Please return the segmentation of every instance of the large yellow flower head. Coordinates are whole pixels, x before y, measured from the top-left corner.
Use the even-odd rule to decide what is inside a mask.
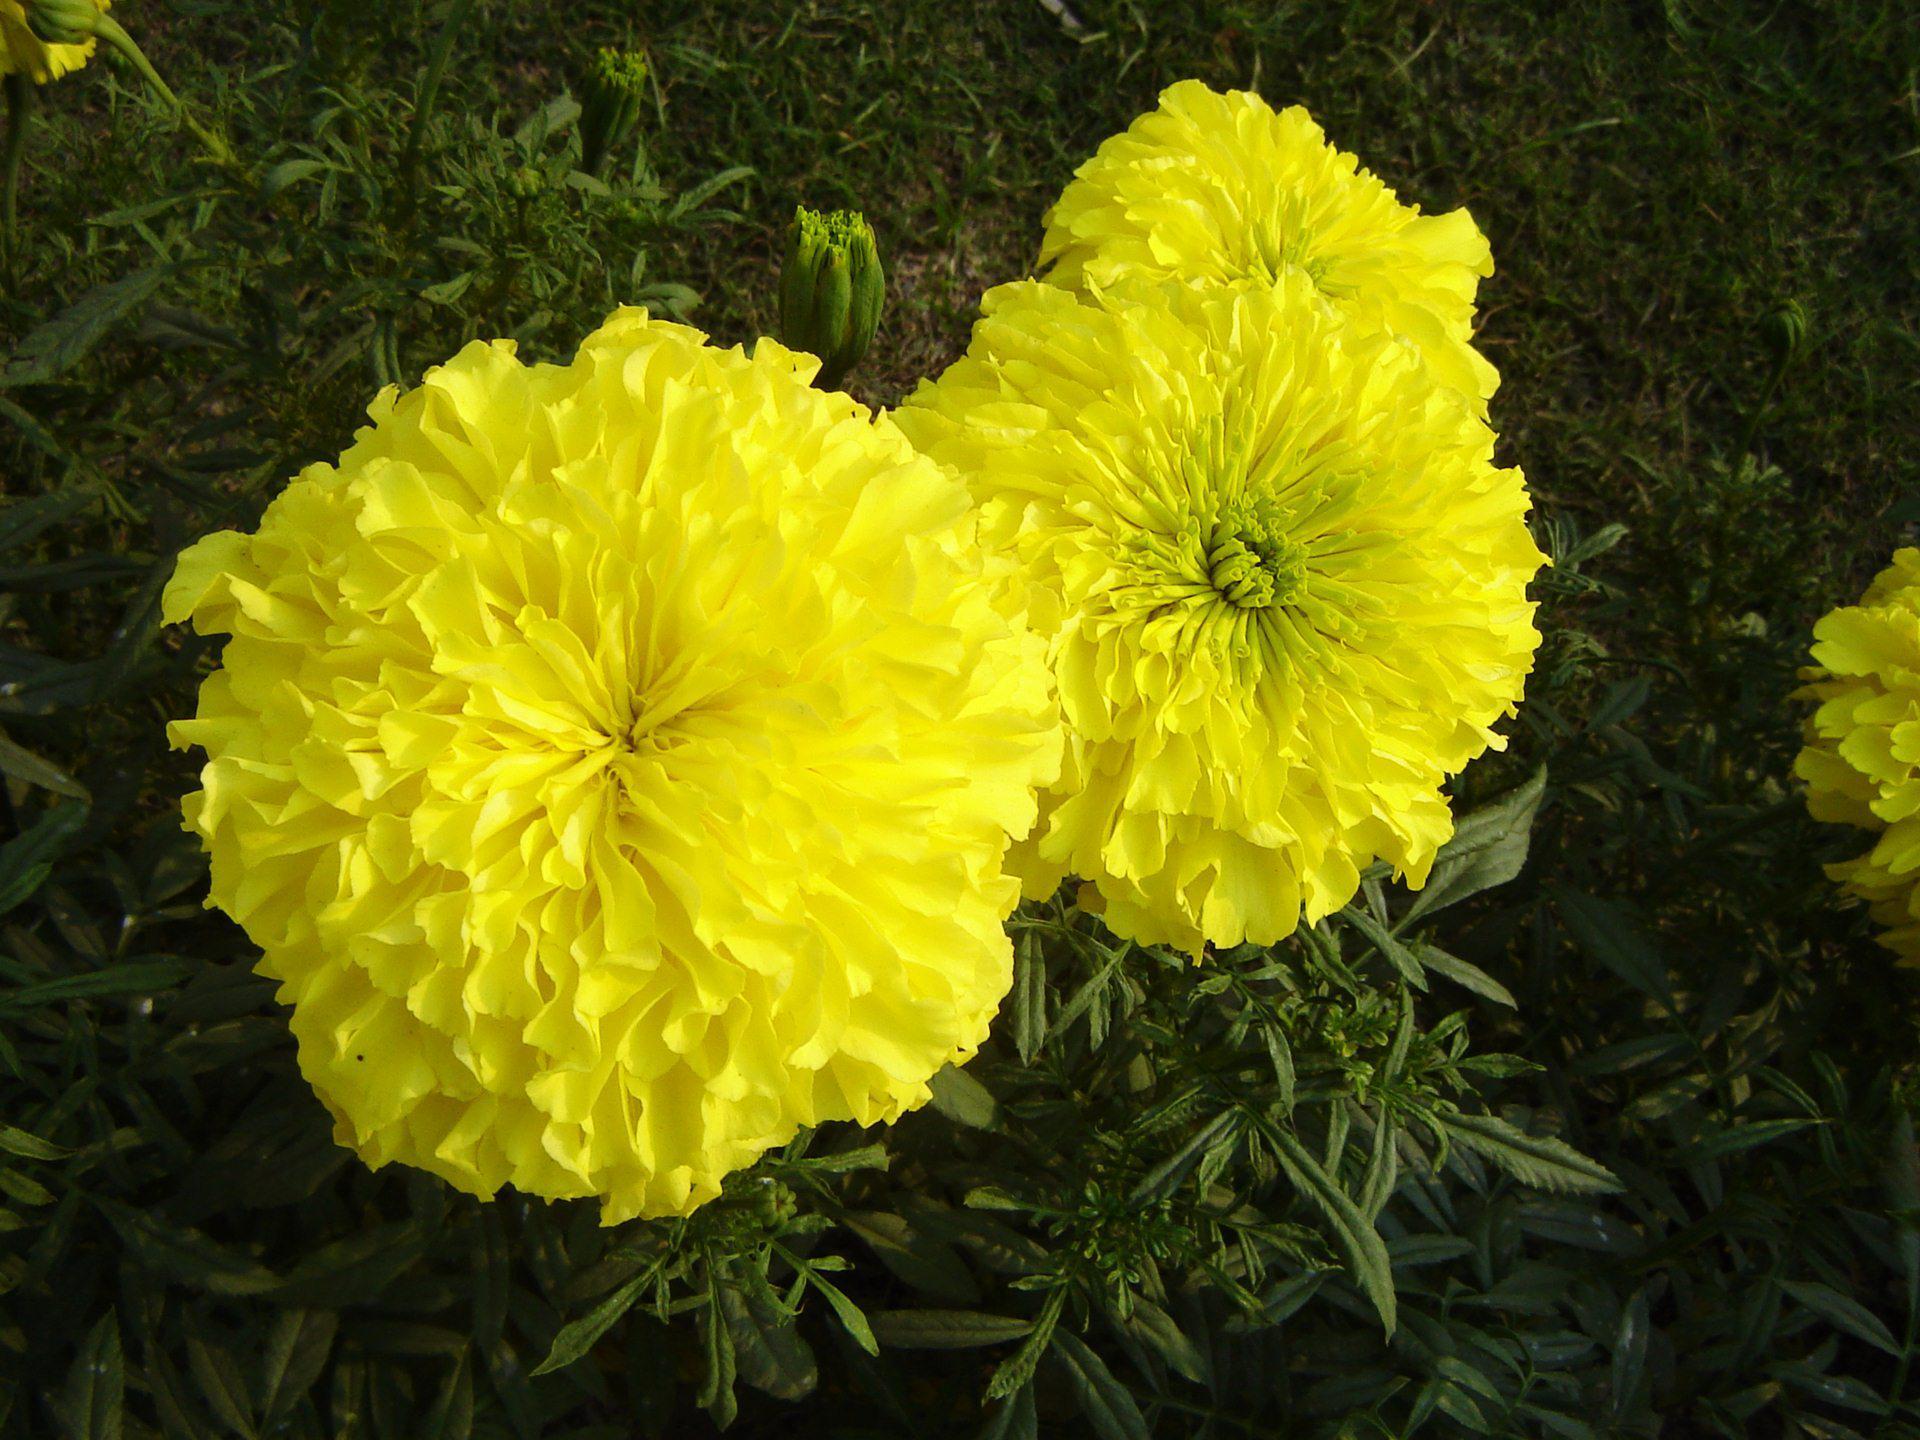
[[[523,366],[510,342],[473,343],[411,393],[384,392],[338,465],[313,465],[271,505],[255,534],[213,534],[182,555],[165,613],[233,637],[174,741],[210,756],[184,811],[212,857],[212,900],[247,927],[291,1011],[302,1071],[336,1117],[336,1137],[375,1165],[400,1159],[485,1196],[506,1182],[539,1196],[602,1196],[605,1221],[687,1211],[718,1193],[724,1175],[821,1120],[886,1121],[926,1100],[932,1073],[979,1045],[1012,977],[1003,921],[1018,897],[1001,864],[1009,833],[1025,833],[1061,748],[1040,642],[1014,608],[1009,565],[982,553],[963,484],[848,397],[808,386],[818,362],[763,340],[750,357],[633,309],[616,313],[567,366]]]
[[[97,42],[90,37],[81,44],[48,44],[39,39],[29,26],[25,0],[0,0],[0,75],[21,73],[42,84],[61,77],[84,66],[94,54]],[[92,0],[98,11],[104,12],[111,7],[112,0]]]
[[[965,473],[983,504],[983,526],[1058,609],[1042,616],[1069,738],[1067,765],[1019,862],[1033,892],[1077,873],[1117,933],[1201,953],[1204,944],[1269,943],[1345,904],[1375,857],[1420,883],[1452,824],[1441,782],[1499,739],[1490,727],[1516,705],[1538,640],[1525,587],[1543,561],[1523,522],[1529,502],[1521,473],[1492,464],[1493,436],[1460,392],[1436,384],[1410,347],[1343,322],[1300,273],[1270,284],[1208,290],[1168,283],[1083,297],[1027,281],[989,291],[967,356],[914,394],[897,418],[918,445]]]
[[[1165,89],[1156,108],[1110,139],[1079,169],[1047,216],[1040,261],[1046,279],[1071,288],[1104,287],[1128,277],[1220,284],[1301,273],[1352,320],[1405,337],[1424,352],[1438,377],[1485,402],[1498,384],[1497,372],[1470,344],[1477,282],[1494,270],[1489,245],[1465,209],[1426,217],[1329,141],[1304,109],[1295,105],[1276,113],[1260,95],[1242,90],[1221,94],[1192,79]]]
[[[1874,833],[1874,844],[1857,858],[1828,867],[1830,876],[1870,905],[1874,920],[1888,928],[1881,940],[1907,963],[1920,964],[1920,549],[1903,549],[1872,583],[1858,604],[1835,609],[1815,625],[1812,659],[1800,697],[1817,702],[1794,771],[1806,783],[1809,811],[1818,820],[1852,825]]]

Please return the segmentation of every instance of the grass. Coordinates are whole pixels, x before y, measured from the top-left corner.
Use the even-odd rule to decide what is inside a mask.
[[[107,1434],[102,1386],[126,1390],[129,1434],[705,1434],[703,1378],[723,1347],[745,1382],[737,1434],[1125,1434],[1143,1411],[1163,1434],[1439,1434],[1912,1436],[1920,1286],[1912,1147],[1914,994],[1818,870],[1852,844],[1807,822],[1790,786],[1798,714],[1786,701],[1815,616],[1850,597],[1920,523],[1908,453],[1920,428],[1920,29],[1897,1],[1520,4],[857,0],[481,4],[460,34],[417,194],[396,206],[390,187],[443,3],[127,0],[117,7],[177,90],[226,125],[253,169],[210,168],[120,69],[102,65],[54,90],[24,189],[32,248],[0,302],[0,352],[76,300],[165,262],[155,289],[56,375],[0,386],[0,478],[9,497],[90,496],[25,539],[0,588],[6,734],[59,766],[52,779],[11,755],[0,975],[0,1114],[72,1154],[12,1150],[0,1247],[0,1437]],[[1094,1347],[1051,1359],[1033,1401],[980,1406],[995,1349],[867,1356],[811,1290],[798,1351],[731,1268],[794,1220],[729,1201],[692,1230],[599,1233],[581,1207],[475,1206],[426,1181],[349,1166],[293,1069],[282,1023],[237,931],[196,911],[202,871],[172,817],[192,768],[161,743],[207,655],[153,622],[151,585],[186,538],[249,518],[301,463],[339,452],[378,379],[408,379],[473,335],[515,334],[533,355],[559,355],[618,298],[684,311],[728,344],[772,328],[785,221],[796,204],[861,207],[877,228],[893,294],[855,393],[886,405],[961,352],[981,290],[1027,271],[1048,201],[1095,145],[1188,75],[1306,105],[1332,136],[1424,209],[1472,208],[1500,267],[1482,289],[1482,342],[1504,376],[1492,413],[1559,565],[1541,584],[1547,641],[1510,756],[1478,763],[1458,787],[1465,810],[1547,762],[1552,779],[1524,873],[1446,914],[1427,938],[1489,971],[1520,999],[1517,1014],[1471,1001],[1478,1070],[1509,1117],[1564,1135],[1627,1182],[1624,1196],[1590,1201],[1519,1189],[1466,1158],[1441,1181],[1407,1177],[1385,1219],[1403,1328],[1391,1346],[1283,1183],[1256,1298],[1272,1325],[1250,1327],[1212,1291],[1171,1286],[1157,1340],[1115,1323],[1095,1279],[1053,1312]],[[1009,1149],[943,1112],[888,1131],[893,1170],[825,1181],[794,1159],[774,1177],[853,1262],[842,1288],[874,1313],[979,1307],[1017,1336],[1040,1302],[1006,1280],[1034,1252],[1063,1274],[1144,1272],[1197,1244],[1194,1211],[1157,1207],[1137,1224],[1094,1183],[1056,1211],[970,1221],[958,1201]],[[1140,1165],[1114,1034],[1167,1068],[1155,1084],[1229,1072],[1183,970],[1109,975],[1069,954],[1047,970],[1058,1037],[1030,1064],[1004,1038],[977,1067],[1015,1134],[1056,1144],[1006,1184]],[[659,85],[638,182],[610,198],[569,191],[540,116],[600,43],[644,45]],[[1364,1068],[1393,1032],[1398,999],[1380,986],[1293,1016],[1295,1046]],[[641,1268],[672,1278],[672,1325],[635,1311],[579,1364],[530,1381],[545,1348]],[[1808,338],[1768,405],[1764,316],[1791,299],[1808,315]],[[1269,1202],[1274,1176],[1224,1153],[1199,1167]],[[1221,965],[1218,1009],[1248,997],[1248,965]],[[1431,1026],[1464,992],[1439,985],[1418,1003]],[[86,816],[43,803],[85,785]]]

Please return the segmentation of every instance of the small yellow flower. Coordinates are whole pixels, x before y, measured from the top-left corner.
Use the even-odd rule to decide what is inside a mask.
[[[1438,384],[1407,346],[1341,320],[1302,272],[1284,272],[1268,283],[1202,289],[1173,282],[1108,288],[1089,298],[1031,280],[989,291],[967,356],[912,396],[897,418],[915,444],[965,474],[983,508],[983,534],[1018,557],[1036,596],[1069,737],[1066,770],[1044,800],[1042,825],[1017,854],[1031,894],[1077,874],[1118,934],[1186,949],[1272,942],[1347,902],[1367,864],[1381,857],[1418,885],[1452,826],[1442,782],[1500,739],[1490,726],[1515,708],[1538,641],[1525,588],[1544,560],[1527,532],[1528,495],[1520,472],[1492,464],[1493,435],[1461,392]]]
[[[1497,372],[1470,344],[1477,282],[1494,270],[1489,245],[1465,209],[1426,217],[1327,140],[1319,125],[1298,105],[1276,112],[1255,92],[1216,92],[1199,81],[1183,81],[1163,91],[1158,107],[1106,142],[1079,170],[1048,214],[1039,263],[1047,280],[1072,288],[1105,287],[1128,277],[1219,284],[1299,273],[1352,320],[1405,338],[1423,352],[1441,380],[1484,402],[1498,385]]]
[[[336,1137],[375,1166],[399,1159],[484,1196],[509,1183],[537,1196],[601,1196],[605,1221],[685,1212],[718,1194],[723,1176],[822,1120],[887,1121],[927,1100],[929,1077],[980,1044],[1012,976],[1004,919],[1018,899],[1002,854],[1034,822],[1034,785],[1055,773],[1060,742],[1040,642],[1015,606],[1010,564],[982,552],[963,485],[847,396],[810,388],[816,361],[763,340],[750,357],[630,309],[614,315],[567,366],[523,366],[510,342],[473,343],[408,395],[386,390],[340,463],[312,466],[271,505],[255,534],[216,533],[185,552],[164,598],[166,616],[233,636],[174,742],[209,754],[185,816],[212,855],[212,901],[247,927],[291,1011],[302,1071],[336,1118]]]
[[[25,0],[0,0],[0,75],[23,73],[41,85],[83,67],[94,54],[97,42],[90,38],[79,44],[48,44],[39,39],[29,27]],[[103,12],[110,8],[112,0],[95,0],[97,10]]]
[[[1887,927],[1881,941],[1907,964],[1920,964],[1920,548],[1898,550],[1890,566],[1874,579],[1859,604],[1836,609],[1815,624],[1812,657],[1799,698],[1818,702],[1806,725],[1806,744],[1796,760],[1795,773],[1806,785],[1809,811],[1817,819],[1871,831],[1875,843],[1858,858],[1828,866],[1828,874],[1852,894],[1868,902],[1875,922]]]

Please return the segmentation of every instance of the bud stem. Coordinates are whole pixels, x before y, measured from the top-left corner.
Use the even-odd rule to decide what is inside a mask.
[[[1789,364],[1789,357],[1782,355],[1775,363],[1755,405],[1748,417],[1735,450],[1736,457],[1750,452],[1763,416],[1778,390]]]
[[[200,123],[160,76],[137,44],[123,27],[108,14],[102,11],[93,21],[93,34],[114,49],[133,66],[150,88],[203,147],[216,164],[227,166],[233,164],[234,156],[224,138]]]

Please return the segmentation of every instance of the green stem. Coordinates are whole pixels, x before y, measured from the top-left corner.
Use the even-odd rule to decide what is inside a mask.
[[[139,46],[125,30],[107,14],[103,13],[94,20],[94,33],[124,57],[136,70],[147,84],[218,164],[231,165],[234,158],[225,138],[201,124],[156,71]]]
[[[0,199],[0,257],[10,281],[15,271],[18,241],[18,185],[28,127],[35,98],[32,83],[25,74],[16,73],[5,76],[4,87],[7,122],[4,152],[0,154],[0,167],[4,172],[4,192]]]
[[[1773,398],[1784,376],[1788,361],[1784,355],[1774,366],[1758,402],[1749,416],[1735,452],[1737,456],[1748,454],[1762,417]]]
[[[132,37],[109,15],[102,13],[94,20],[94,35],[111,46],[132,64],[146,82],[170,108],[181,113],[184,109],[178,98],[153,67]]]

